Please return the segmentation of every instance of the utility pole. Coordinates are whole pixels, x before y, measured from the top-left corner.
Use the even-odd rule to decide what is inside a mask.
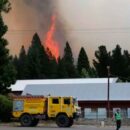
[[[107,115],[109,119],[110,117],[110,66],[107,66],[108,78],[107,92]]]

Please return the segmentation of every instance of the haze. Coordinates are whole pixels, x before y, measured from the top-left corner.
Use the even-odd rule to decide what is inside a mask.
[[[82,46],[85,48],[88,55],[90,59],[94,58],[94,52],[98,47],[100,45],[106,45],[108,50],[112,50],[118,44],[124,49],[130,50],[130,43],[129,45],[130,39],[130,0],[50,0],[53,1],[53,5],[50,10],[58,15],[60,20],[62,24],[62,27],[64,31],[63,35],[65,35],[63,42],[61,42],[61,53],[65,44],[65,41],[69,41],[76,59],[79,52],[79,50]],[[23,0],[10,0],[12,4],[12,9],[9,14],[6,15],[5,18],[6,23],[9,27],[9,31],[6,37],[8,38],[11,54],[17,54],[22,44],[27,48],[29,45],[33,35],[37,31],[43,41],[43,35],[46,31],[46,26],[42,14],[42,9],[40,13],[34,6],[30,6]],[[38,0],[34,2],[42,2]],[[33,0],[26,0],[31,2]],[[42,31],[41,24],[43,28]],[[38,3],[41,4],[43,3]]]

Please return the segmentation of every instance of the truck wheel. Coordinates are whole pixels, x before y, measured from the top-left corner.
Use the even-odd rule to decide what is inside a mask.
[[[68,127],[71,127],[73,124],[73,119],[71,118],[69,119],[69,123]]]
[[[26,127],[27,127],[31,126],[32,122],[32,118],[31,115],[27,114],[23,114],[20,118],[20,120],[21,126]]]
[[[37,126],[38,122],[39,124],[39,119],[33,119],[32,122],[31,126]]]
[[[60,127],[68,127],[69,125],[69,121],[70,123],[68,116],[63,114],[61,114],[57,116],[56,119],[56,124]]]

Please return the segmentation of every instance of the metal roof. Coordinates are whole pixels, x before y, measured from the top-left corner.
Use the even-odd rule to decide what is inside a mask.
[[[11,86],[12,91],[23,91],[25,87],[29,84],[39,84],[37,85],[42,84],[92,84],[97,83],[95,84],[100,83],[107,83],[108,81],[108,79],[106,78],[80,78],[80,79],[78,78],[76,79],[50,79],[34,80],[17,80],[15,84],[13,85],[11,85]],[[117,80],[117,78],[110,78],[110,83],[115,83]]]
[[[86,101],[84,100],[93,101],[103,101],[107,100],[107,83],[100,83],[82,84],[74,83],[72,84],[54,84],[56,85],[50,84],[33,84],[27,85],[22,94],[25,95],[28,93],[28,94],[37,95],[41,95],[48,96],[46,95],[57,96],[70,96],[77,97],[78,100]],[[116,100],[116,101],[119,100],[119,101],[130,100],[130,83],[111,83],[110,86],[110,99],[111,101]]]

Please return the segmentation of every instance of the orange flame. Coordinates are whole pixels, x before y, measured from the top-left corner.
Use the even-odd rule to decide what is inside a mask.
[[[49,30],[47,33],[45,40],[45,44],[46,48],[47,48],[51,51],[52,55],[57,59],[55,60],[58,60],[59,54],[59,48],[58,43],[54,38],[54,34],[56,29],[55,28],[55,23],[56,17],[54,16],[52,16],[50,29]]]

